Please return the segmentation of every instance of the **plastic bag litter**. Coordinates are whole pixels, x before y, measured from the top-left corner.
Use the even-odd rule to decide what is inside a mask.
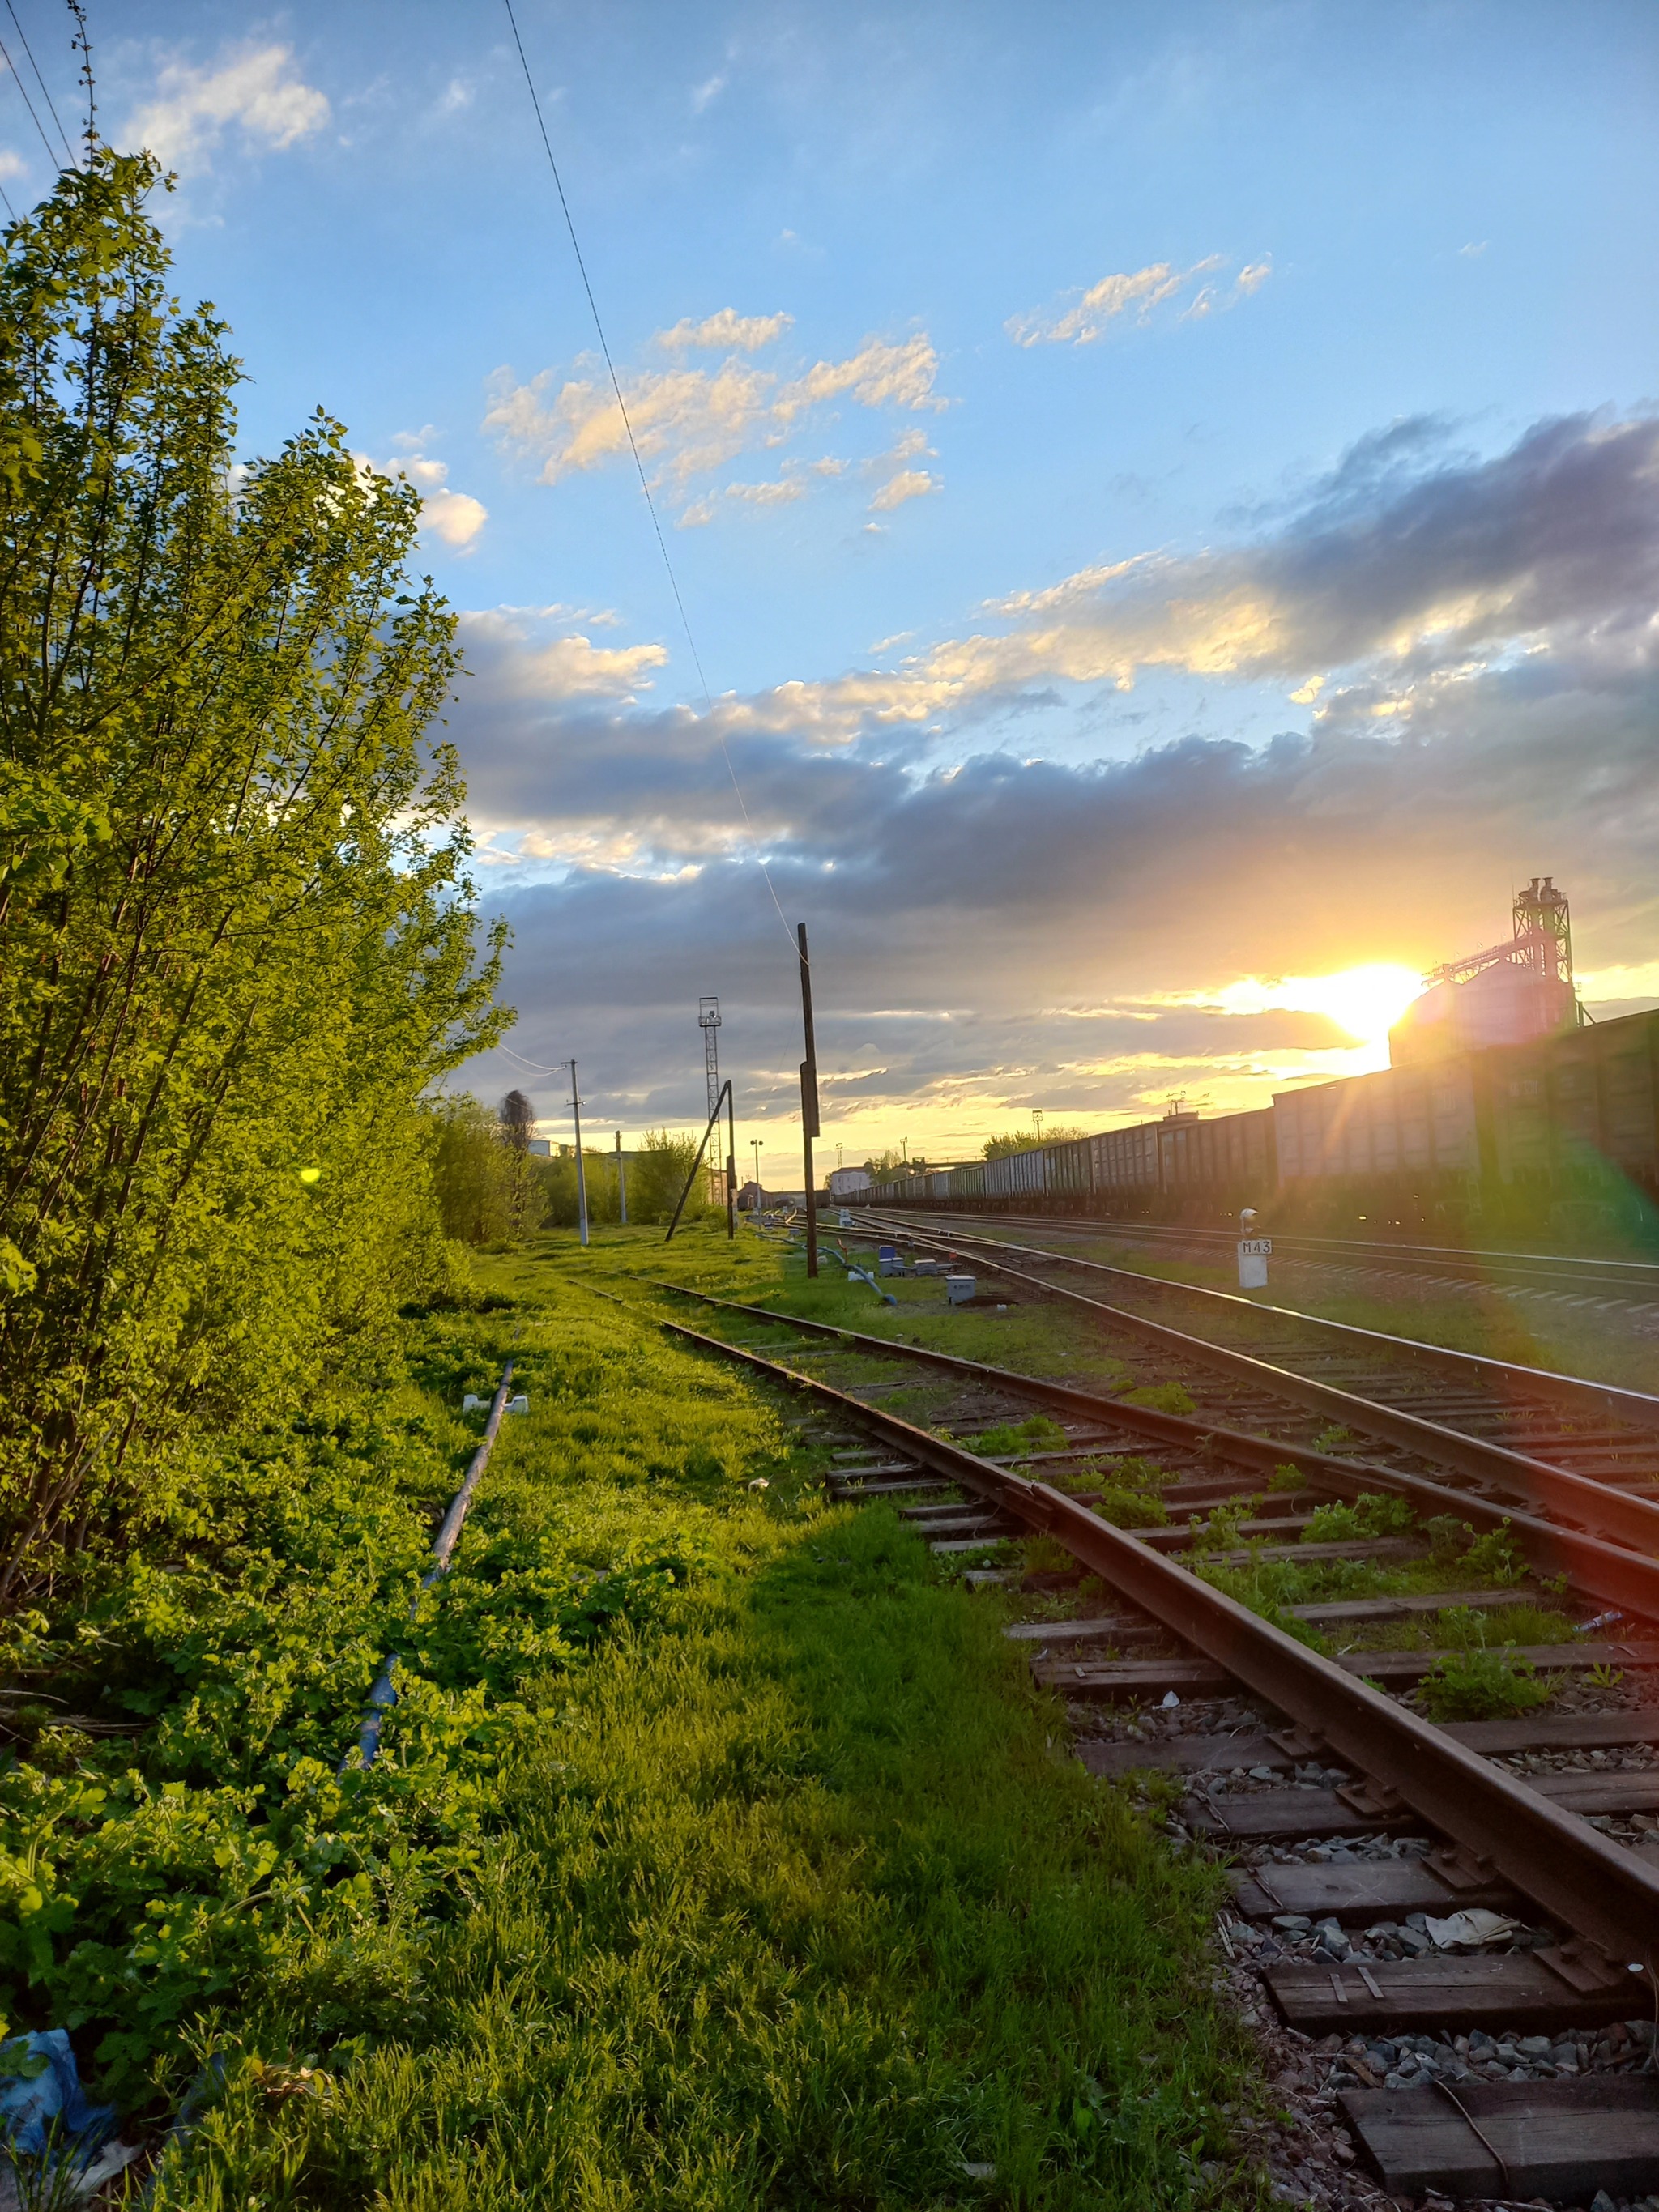
[[[83,2090],[67,2030],[57,2029],[15,2037],[0,2045],[0,2120],[13,2151],[39,2156],[51,2142],[73,2142],[83,2154],[92,2151],[111,2131],[116,2117],[112,2106],[89,2105]]]
[[[1521,1922],[1484,1908],[1469,1908],[1443,1918],[1425,1917],[1425,1930],[1437,1947],[1443,1948],[1456,1945],[1479,1947],[1506,1938],[1520,1930]]]

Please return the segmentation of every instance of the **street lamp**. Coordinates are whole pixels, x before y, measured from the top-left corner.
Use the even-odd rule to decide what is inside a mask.
[[[1042,1124],[1043,1116],[1042,1109],[1033,1109],[1036,1139],[1038,1145],[1042,1140]]]
[[[753,1139],[750,1142],[755,1161],[756,1208],[758,1213],[763,1196],[763,1187],[762,1182],[759,1153],[763,1147],[763,1139]]]

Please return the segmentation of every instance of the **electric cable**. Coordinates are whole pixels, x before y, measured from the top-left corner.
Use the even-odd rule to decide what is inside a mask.
[[[0,38],[0,59],[3,60],[8,73],[15,85],[46,149],[48,159],[54,169],[61,168],[62,165],[30,99],[21,78],[3,42]]]
[[[635,438],[580,243],[511,0],[503,0],[538,125],[611,382],[661,556],[703,696],[707,714],[720,748],[755,856],[793,950],[797,950],[795,937],[782,908],[760,847],[725,737],[715,719],[712,696]]]
[[[27,34],[12,0],[6,0],[7,8],[44,100],[68,155],[70,167],[80,167],[72,145],[58,116],[48,87],[31,48]]]
[[[548,1074],[560,1073],[571,1064],[567,1060],[552,1066],[546,1066],[528,1060],[499,1040],[494,1048],[502,1052],[527,1071]]]

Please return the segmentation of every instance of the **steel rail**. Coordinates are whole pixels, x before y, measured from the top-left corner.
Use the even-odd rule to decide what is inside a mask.
[[[1659,1262],[1561,1255],[1531,1254],[1365,1240],[1322,1239],[1291,1232],[1270,1232],[1290,1257],[1324,1265],[1389,1267],[1443,1279],[1482,1284],[1510,1274],[1586,1292],[1602,1287],[1659,1300]],[[1091,1234],[1145,1238],[1156,1242],[1231,1246],[1237,1231],[1157,1223],[1109,1215],[976,1211],[970,1203],[957,1218],[1042,1224]]]
[[[1659,1620],[1659,1564],[1623,1547],[1410,1474],[1118,1401],[1109,1396],[950,1354],[790,1316],[662,1282],[654,1285],[713,1307],[886,1357],[933,1368],[961,1379],[992,1384],[1035,1402],[1113,1425],[1198,1455],[1225,1459],[1267,1476],[1286,1462],[1300,1468],[1314,1486],[1350,1501],[1380,1490],[1409,1501],[1427,1518],[1450,1514],[1486,1531],[1507,1531],[1540,1577],[1565,1575],[1583,1592],[1623,1611]]]
[[[993,1501],[1033,1532],[1049,1534],[1087,1568],[1386,1789],[1409,1809],[1480,1858],[1548,1914],[1615,1960],[1652,1972],[1659,1956],[1659,1872],[1364,1682],[1048,1486],[1030,1480],[790,1368],[672,1321],[658,1325],[679,1339],[738,1363],[773,1382],[813,1397],[940,1476]]]
[[[1170,1280],[1041,1245],[1025,1245],[969,1231],[951,1239],[933,1227],[920,1229],[902,1216],[889,1215],[886,1221],[904,1223],[906,1234],[920,1241],[935,1241],[964,1247],[975,1245],[1058,1261],[1063,1265],[1238,1310],[1261,1314],[1353,1341],[1363,1348],[1381,1351],[1459,1377],[1504,1384],[1547,1403],[1608,1415],[1634,1426],[1659,1431],[1659,1395],[1391,1334],[1210,1287]]]
[[[1036,1277],[997,1260],[981,1258],[978,1263],[1061,1301],[1084,1308],[1187,1359],[1224,1372],[1478,1480],[1486,1481],[1565,1520],[1605,1529],[1646,1555],[1659,1555],[1659,1503],[1384,1405],[1331,1384],[1324,1383]],[[949,1245],[952,1241],[906,1229],[914,1242]]]

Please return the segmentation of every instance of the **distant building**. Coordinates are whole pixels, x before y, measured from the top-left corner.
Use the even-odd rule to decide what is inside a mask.
[[[526,1149],[532,1156],[545,1158],[551,1157],[551,1139],[532,1137],[528,1141]]]
[[[832,1198],[840,1200],[868,1195],[872,1188],[872,1177],[866,1168],[840,1168],[830,1172],[827,1179],[828,1192]]]

